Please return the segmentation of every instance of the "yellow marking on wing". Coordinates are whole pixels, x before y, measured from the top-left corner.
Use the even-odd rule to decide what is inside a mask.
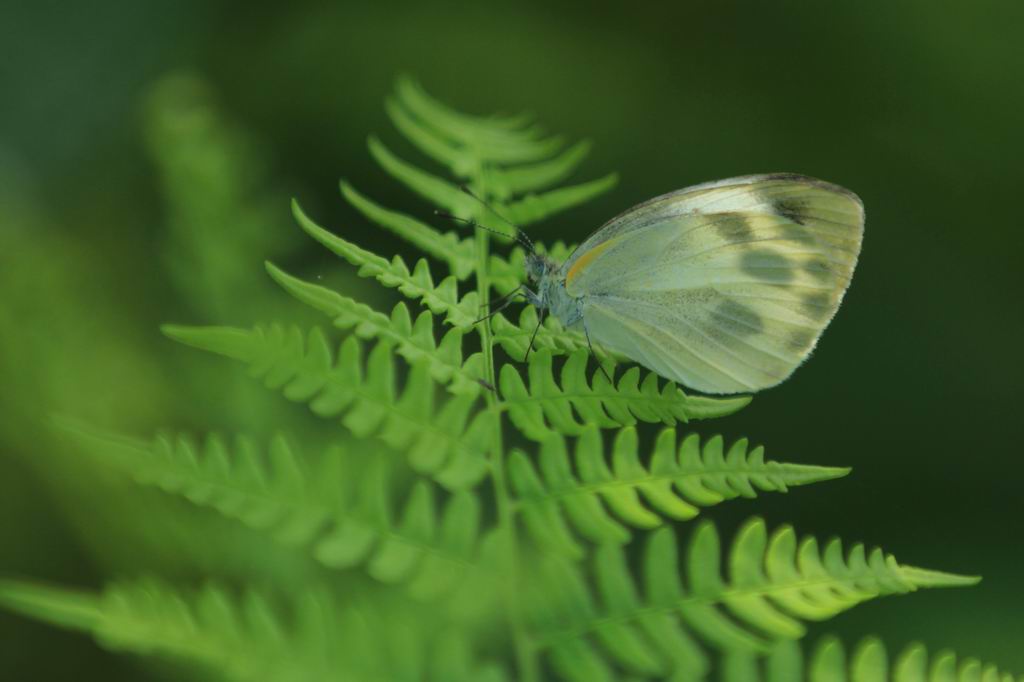
[[[584,254],[575,262],[566,275],[566,287],[571,286],[575,278],[582,273],[586,266],[599,256],[603,252],[615,243],[618,239],[611,239],[591,249]]]

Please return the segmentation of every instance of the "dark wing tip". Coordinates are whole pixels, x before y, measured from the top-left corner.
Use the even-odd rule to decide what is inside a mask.
[[[863,209],[863,202],[857,194],[842,186],[813,177],[797,173],[785,172],[780,172],[776,173],[771,173],[760,176],[763,181],[774,181],[791,182],[810,185],[831,192],[842,195],[854,201]]]

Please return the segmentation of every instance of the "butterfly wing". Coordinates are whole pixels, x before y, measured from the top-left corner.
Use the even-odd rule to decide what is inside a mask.
[[[849,284],[861,246],[864,216],[861,200],[843,188],[804,176],[776,174],[741,177],[692,187],[651,200],[615,218],[589,237],[564,265],[561,272],[569,295],[580,300],[587,330],[594,341],[633,358],[666,377],[707,393],[731,393],[760,390],[780,383],[806,359],[836,311]]]

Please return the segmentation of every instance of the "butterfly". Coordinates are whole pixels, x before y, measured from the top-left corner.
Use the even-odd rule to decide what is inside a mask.
[[[863,203],[854,193],[833,184],[798,174],[780,173],[744,176],[692,186],[651,199],[620,214],[592,233],[562,264],[538,252],[518,227],[517,238],[526,248],[526,269],[530,286],[521,287],[523,296],[543,314],[553,314],[567,328],[582,331],[589,343],[619,353],[680,384],[710,394],[750,393],[782,383],[806,360],[836,312],[848,288],[861,249],[864,221]]]

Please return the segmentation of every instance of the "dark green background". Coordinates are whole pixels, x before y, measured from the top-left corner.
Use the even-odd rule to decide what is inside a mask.
[[[389,126],[381,105],[397,74],[410,71],[436,96],[471,113],[530,110],[554,131],[596,142],[580,180],[616,169],[621,184],[598,201],[533,228],[535,238],[578,240],[610,216],[646,198],[696,182],[755,172],[792,171],[821,177],[856,190],[868,210],[864,249],[850,293],[811,361],[784,385],[760,396],[741,414],[706,427],[765,443],[776,459],[855,467],[847,479],[723,507],[710,514],[727,527],[754,512],[806,532],[881,545],[909,564],[985,576],[977,588],[931,592],[868,603],[826,625],[849,641],[876,632],[895,649],[913,638],[1024,671],[1023,633],[1020,406],[1022,332],[1020,207],[1024,73],[1024,4],[1017,2],[717,2],[631,3],[605,10],[588,3],[283,3],[275,10],[212,2],[0,3],[0,322],[0,386],[0,574],[30,576],[94,588],[120,564],[97,550],[91,509],[69,502],[55,443],[37,421],[55,408],[140,434],[159,426],[209,427],[197,402],[182,398],[176,368],[202,362],[158,335],[160,321],[247,324],[260,312],[221,305],[215,314],[184,304],[164,268],[168,205],[143,131],[154,84],[171,72],[187,71],[205,83],[223,115],[256,141],[272,199],[265,211],[281,234],[235,258],[259,288],[264,256],[328,275],[346,267],[303,238],[291,221],[286,196],[295,193],[323,224],[385,254],[391,243],[341,202],[335,184],[343,176],[391,206],[427,217],[431,208],[401,192],[368,158],[364,137],[374,131],[405,156],[422,162]],[[88,640],[3,614],[0,618],[0,662],[29,679],[60,679],[85,671],[99,679],[137,679],[135,664],[97,651]],[[212,402],[232,369],[209,362]],[[244,288],[225,296],[244,301]]]

